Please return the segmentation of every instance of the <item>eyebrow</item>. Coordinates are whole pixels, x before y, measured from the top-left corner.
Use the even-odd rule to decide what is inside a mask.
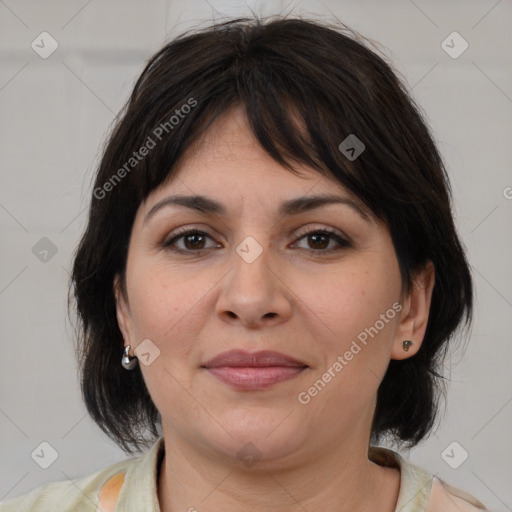
[[[349,198],[330,194],[321,194],[323,195],[305,196],[284,201],[280,206],[277,213],[279,217],[288,217],[300,214],[330,204],[344,204],[351,207],[366,222],[371,222],[370,216],[364,207]],[[167,206],[179,206],[191,209],[203,213],[215,215],[227,215],[227,210],[223,204],[206,196],[196,195],[188,196],[174,195],[166,198],[155,204],[148,213],[144,220],[144,224],[158,211]]]

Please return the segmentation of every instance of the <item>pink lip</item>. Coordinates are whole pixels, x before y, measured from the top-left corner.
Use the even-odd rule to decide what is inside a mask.
[[[208,369],[208,371],[221,380],[226,383],[241,389],[250,390],[254,390],[263,389],[285,380],[291,379],[306,369],[306,367],[236,367],[218,367]]]
[[[291,379],[309,367],[304,363],[284,354],[273,351],[262,351],[251,353],[240,350],[233,350],[220,354],[203,365],[211,373],[224,382],[241,389],[252,390],[263,389],[282,381]]]
[[[203,364],[204,367],[209,368],[223,367],[227,366],[232,367],[267,367],[271,366],[288,367],[306,367],[306,364],[287,355],[278,352],[265,350],[251,353],[241,350],[231,350],[220,354]]]

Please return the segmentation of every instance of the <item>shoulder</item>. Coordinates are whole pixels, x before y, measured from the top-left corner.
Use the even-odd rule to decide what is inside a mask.
[[[400,489],[396,508],[396,512],[478,512],[487,510],[483,504],[470,494],[450,485],[424,469],[412,463],[393,450],[382,447],[370,446],[369,456],[371,460],[383,466],[394,466],[400,468]]]
[[[434,476],[432,482],[430,498],[425,512],[437,512],[442,510],[444,512],[478,512],[488,510],[480,501],[468,493],[452,486],[440,479]]]
[[[26,494],[5,503],[0,503],[0,512],[113,512],[117,508],[126,512],[159,511],[157,491],[157,477],[159,465],[165,452],[164,438],[160,437],[156,440],[151,448],[144,454],[124,460],[97,471],[87,476],[44,484]]]
[[[42,485],[19,497],[4,503],[0,503],[0,512],[54,512],[58,510],[62,512],[79,512],[83,511],[91,512],[99,510],[110,512],[115,504],[115,499],[123,486],[125,474],[137,459],[131,458],[99,470],[89,475],[74,479],[52,482]]]

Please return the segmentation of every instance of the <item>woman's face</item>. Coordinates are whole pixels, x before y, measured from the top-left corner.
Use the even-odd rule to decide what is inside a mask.
[[[264,461],[295,463],[332,452],[332,446],[367,446],[378,387],[391,360],[409,357],[416,352],[423,337],[429,306],[431,287],[415,296],[401,297],[401,280],[395,251],[386,226],[361,212],[358,200],[337,182],[301,166],[302,178],[292,174],[269,157],[252,136],[241,109],[234,109],[211,130],[198,148],[188,150],[168,182],[155,191],[138,210],[131,235],[126,272],[127,301],[117,292],[118,320],[126,342],[139,358],[139,365],[150,394],[162,417],[165,436],[217,460],[247,453]],[[277,351],[303,363],[306,369],[277,369],[274,373],[292,377],[258,388],[250,378],[243,385],[224,381],[202,365],[222,352],[234,349],[250,352]],[[166,202],[172,196],[202,196],[221,205],[222,212],[213,213]],[[323,195],[333,195],[351,202],[328,203],[314,208],[290,208],[286,214],[279,212],[283,204]],[[224,375],[262,375],[270,370],[224,370]],[[401,347],[404,339],[416,340],[406,354]],[[196,229],[200,234],[182,235]],[[335,234],[317,233],[328,229]]]

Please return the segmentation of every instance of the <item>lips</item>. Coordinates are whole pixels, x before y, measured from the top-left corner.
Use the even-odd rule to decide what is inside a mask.
[[[220,354],[202,365],[206,368],[233,367],[257,368],[270,367],[307,367],[306,364],[287,355],[273,351],[262,351],[251,353],[241,350],[231,350]]]
[[[248,391],[261,390],[283,381],[291,379],[297,376],[307,369],[308,365],[289,356],[278,352],[270,351],[262,351],[251,353],[240,350],[233,350],[222,353],[205,363],[202,367],[222,382],[238,390],[244,390]]]

